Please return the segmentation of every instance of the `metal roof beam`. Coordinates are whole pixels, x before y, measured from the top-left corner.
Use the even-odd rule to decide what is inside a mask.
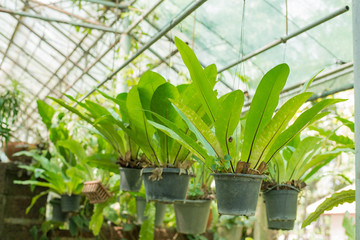
[[[222,68],[218,70],[218,74],[231,68],[256,56],[280,44],[285,43],[289,40],[313,28],[319,25],[348,11],[350,7],[346,6],[342,8],[341,8],[325,17],[320,19],[309,25],[281,38],[270,43],[243,57],[239,60],[237,60]]]
[[[33,58],[31,54],[26,51],[16,43],[14,42],[6,36],[1,32],[0,33],[1,37],[2,36],[7,40],[11,41],[13,45],[23,52],[23,53],[29,57],[32,57],[32,58],[33,60],[47,71],[52,74],[54,72],[51,70],[45,65],[41,62],[35,58]],[[56,73],[55,76],[59,79],[61,79]],[[47,85],[47,83],[44,84]]]
[[[69,12],[55,5],[45,3],[35,0],[31,0],[30,3],[35,3],[35,4],[43,6],[56,11],[64,14],[70,17],[75,18],[88,23],[90,24],[97,25],[103,25],[100,22],[91,20],[80,16]]]
[[[353,66],[353,62],[349,62],[349,63],[344,64],[339,67],[333,69],[319,74],[313,81],[312,86],[316,83],[320,81],[320,80],[333,75],[337,73],[341,72],[347,69],[351,69]],[[295,91],[303,86],[306,82],[307,81],[302,81],[302,82],[286,88],[281,91],[280,97],[281,97],[287,93],[293,91],[291,90],[295,90]]]
[[[137,26],[161,4],[164,0],[159,0],[149,9],[143,14],[135,21],[125,30],[124,34],[128,34],[133,30],[134,30],[136,26]],[[114,43],[109,46],[107,50],[97,57],[93,63],[85,70],[84,70],[83,74],[82,74],[71,84],[69,88],[75,85],[82,77],[85,74],[99,61],[112,49],[120,42],[121,38],[119,37],[117,37],[114,42]],[[60,97],[63,95],[62,93]]]
[[[63,57],[65,58],[68,57],[64,54],[52,44],[48,42],[45,38],[41,36],[36,32],[29,26],[25,23],[22,21],[20,21],[20,23],[33,33],[36,36],[53,49]],[[77,63],[70,59],[68,60],[79,69],[82,71],[84,70],[77,64]],[[97,79],[90,74],[88,72],[87,75],[93,79],[95,81],[97,81]],[[15,16],[11,15],[12,16],[16,19],[18,19]]]
[[[121,34],[122,32],[112,28],[111,27],[96,25],[86,23],[82,23],[70,21],[68,21],[60,19],[51,18],[38,15],[34,14],[30,14],[25,12],[21,12],[10,10],[11,9],[0,8],[0,12],[7,13],[11,15],[17,16],[28,17],[30,18],[42,20],[48,22],[55,22],[63,24],[66,24],[78,27],[81,27],[89,29],[94,29],[102,31],[107,32],[118,34]]]
[[[48,86],[41,82],[39,79],[26,69],[27,68],[21,65],[15,60],[12,58],[8,56],[7,59],[9,59],[12,63],[13,61],[13,64],[17,66],[25,72],[32,78],[41,85],[46,88],[50,91],[54,93],[55,93],[53,89],[48,87]],[[0,53],[4,55],[4,53],[0,48]]]
[[[219,81],[224,85],[231,90],[234,90],[230,85],[220,78],[219,77]],[[161,29],[155,25],[155,24],[150,21],[146,20],[147,23],[152,27],[158,31]],[[163,35],[172,43],[175,45],[175,43],[173,39],[167,34]],[[205,64],[201,62],[200,58],[199,60],[200,64],[204,67],[205,67]]]
[[[145,51],[148,49],[157,41],[167,33],[188,16],[204,3],[208,0],[197,0],[188,5],[187,9],[186,10],[182,10],[179,14],[172,19],[170,21],[166,26],[153,37],[141,48],[133,55],[128,58],[125,62],[101,82],[92,90],[79,100],[80,101],[84,100],[94,92],[95,92],[97,88],[101,87],[103,85],[108,81],[113,78],[116,74],[124,68]]]
[[[100,0],[83,0],[81,1],[86,2],[98,4],[108,7],[113,8],[123,9],[127,9],[130,5],[131,4],[120,4],[108,1]]]

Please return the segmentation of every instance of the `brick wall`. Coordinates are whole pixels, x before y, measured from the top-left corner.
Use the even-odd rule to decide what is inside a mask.
[[[33,197],[45,189],[37,187],[34,192],[30,192],[30,186],[13,184],[13,180],[23,180],[30,179],[26,171],[22,169],[19,169],[15,163],[9,162],[11,163],[0,163],[0,239],[3,240],[16,240],[14,239],[28,240],[32,239],[29,232],[34,225],[40,225],[43,221],[43,219],[39,212],[40,208],[45,206],[46,202],[46,196],[41,197],[27,215],[25,212],[30,203]]]

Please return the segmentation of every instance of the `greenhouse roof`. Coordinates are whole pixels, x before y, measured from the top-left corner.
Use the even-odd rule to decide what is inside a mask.
[[[35,129],[40,118],[36,113],[36,99],[46,100],[48,96],[62,97],[66,94],[82,99],[87,98],[97,87],[114,94],[125,89],[127,84],[150,68],[159,73],[174,83],[182,83],[187,73],[173,40],[176,35],[187,42],[193,49],[204,66],[215,63],[220,73],[217,88],[220,94],[239,88],[248,92],[250,99],[262,75],[272,67],[281,62],[287,62],[292,70],[283,96],[288,97],[300,89],[302,83],[323,69],[311,88],[319,97],[353,87],[351,13],[346,6],[350,4],[349,0],[290,1],[284,0],[221,1],[207,0],[159,0],[155,1],[137,0],[127,1],[81,0],[0,0],[0,86],[7,87],[13,79],[20,83],[24,92],[23,114],[18,122],[17,137],[24,141],[36,133]]]

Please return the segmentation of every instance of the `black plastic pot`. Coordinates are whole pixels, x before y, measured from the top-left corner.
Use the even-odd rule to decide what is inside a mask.
[[[79,209],[80,205],[81,197],[80,195],[74,195],[76,194],[70,195],[68,195],[64,194],[66,195],[61,195],[61,208],[62,212],[75,212]]]
[[[160,227],[163,223],[166,210],[167,206],[167,204],[158,202],[156,202],[155,205],[156,210],[155,217],[155,225],[156,227]]]
[[[264,193],[264,197],[266,206],[266,210],[268,222],[268,229],[287,230],[292,230],[294,227],[294,223],[296,219],[297,211],[297,200],[299,191],[294,189],[278,190],[274,189]]]
[[[124,191],[139,192],[141,188],[142,184],[142,182],[141,169],[129,168],[124,168],[120,167],[120,190]]]
[[[176,201],[174,204],[174,208],[176,220],[176,227],[178,232],[186,234],[200,234],[205,232],[207,223],[209,217],[211,200],[187,200],[185,201]]]
[[[137,218],[137,222],[138,224],[142,224],[146,219],[145,214],[144,216],[146,205],[146,199],[142,197],[136,197],[136,208]]]
[[[162,179],[154,181],[148,178],[152,175],[152,171],[156,168],[145,168],[143,171],[144,183],[147,201],[156,201],[166,203],[171,203],[177,200],[183,200],[185,199],[191,175],[188,174],[188,172],[180,174],[180,169],[176,168],[164,168],[162,174]]]
[[[52,206],[53,211],[52,212],[52,221],[59,222],[65,222],[67,218],[67,213],[63,212],[62,213],[61,206],[61,202],[60,198],[55,198],[50,201],[50,203]]]
[[[216,188],[216,194],[218,210],[219,214],[229,215],[246,216],[251,216],[255,215],[258,197],[262,180],[265,176],[259,175],[242,174],[228,173],[213,173],[212,175],[214,176]]]

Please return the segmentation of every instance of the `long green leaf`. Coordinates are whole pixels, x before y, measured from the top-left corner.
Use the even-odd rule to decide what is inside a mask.
[[[340,102],[345,101],[342,99],[325,99],[323,100],[304,112],[298,117],[294,123],[283,132],[280,135],[276,140],[270,149],[264,160],[266,163],[271,160],[272,157],[299,133],[310,124],[315,120],[319,120],[318,115],[322,117],[326,115],[318,112],[322,111],[322,110],[330,105]]]
[[[298,179],[300,179],[305,182],[310,179],[313,175],[319,171],[319,169],[326,165],[335,158],[341,154],[341,151],[337,151],[339,152],[333,152],[322,154],[320,154],[316,156],[302,169],[301,170],[296,177]],[[311,169],[308,173],[305,172],[308,170]]]
[[[303,228],[307,226],[314,221],[316,221],[320,216],[322,214],[326,211],[328,211],[337,206],[340,204],[347,203],[351,203],[355,201],[355,190],[345,190],[347,191],[342,191],[338,193],[334,193],[331,197],[327,198],[324,202],[319,205],[316,210],[307,217],[304,221],[302,225],[302,229]]]
[[[280,93],[284,86],[288,77],[289,73],[289,68],[287,64],[280,64],[269,71],[264,75],[258,86],[254,96],[251,103],[246,122],[244,136],[244,141],[241,156],[241,160],[244,162],[249,162],[251,156],[254,152],[253,149],[255,146],[255,142],[258,136],[261,132],[264,126],[270,121],[275,110],[278,104],[279,98]]]
[[[91,124],[92,124],[92,123],[91,119],[82,114],[82,113],[73,107],[69,105],[64,101],[60,99],[52,98],[54,97],[48,97],[63,107],[71,112],[75,113],[77,115],[84,120]]]
[[[167,82],[166,81],[160,74],[150,71],[146,71],[141,77],[137,86],[141,102],[142,108],[145,110],[150,110],[152,96],[158,87],[163,84]],[[145,116],[146,115],[148,119],[151,119],[151,115],[149,112],[145,112]]]
[[[176,124],[180,129],[185,129],[186,125],[176,111],[169,100],[170,99],[174,99],[174,100],[179,98],[179,93],[176,87],[169,83],[164,83],[156,89],[151,100],[151,111],[160,115],[172,122]],[[182,146],[176,142],[171,138],[161,131],[158,131],[157,133],[159,140],[160,146],[162,150],[163,159],[167,159],[167,161],[173,163],[175,162],[176,154],[179,149]],[[153,115],[152,119],[158,123],[162,123],[157,117]]]
[[[164,125],[148,120],[150,124],[159,129],[177,141],[194,154],[202,160],[206,167],[211,168],[212,161],[213,157],[208,155],[207,151],[200,146],[196,141],[178,129],[176,125],[166,119],[161,117],[162,116],[158,116],[159,119],[161,119]]]
[[[213,87],[212,82],[208,80],[207,76],[203,68],[198,60],[196,56],[188,45],[175,36],[175,43],[187,68],[188,68],[192,80],[198,88],[198,90],[201,94],[201,101],[204,106],[206,112],[213,122],[215,122],[216,111],[218,105],[216,95],[214,91],[213,92]]]
[[[307,137],[302,140],[299,145],[294,152],[288,162],[286,170],[286,176],[285,176],[287,181],[292,180],[299,180],[296,178],[298,171],[304,170],[304,167],[316,152],[316,150],[320,147],[321,143],[318,143],[322,140],[320,139],[322,138],[310,136],[312,137]]]
[[[52,124],[52,119],[55,113],[55,109],[49,105],[47,104],[43,101],[39,99],[37,102],[38,111],[41,117],[43,123],[46,125],[47,129],[50,129]]]
[[[200,116],[191,109],[184,105],[180,104],[174,100],[170,100],[174,105],[176,110],[182,118],[187,124],[190,130],[195,134],[197,138],[203,145],[207,150],[209,155],[216,157],[224,158],[224,154],[221,148],[219,141],[216,136],[203,120],[202,120]]]
[[[249,162],[251,163],[251,167],[254,168],[264,160],[271,147],[276,140],[279,135],[284,131],[290,121],[294,116],[298,110],[313,93],[302,93],[290,99],[282,106],[271,120],[263,129],[256,140],[253,147],[253,151],[251,154]]]
[[[320,73],[324,70],[323,69],[316,74],[310,79],[306,82],[305,82],[301,91],[299,92],[302,93],[303,93],[307,91],[311,84],[318,75]]]
[[[26,210],[26,214],[28,214],[31,209],[35,204],[38,199],[43,196],[47,195],[50,191],[48,190],[46,191],[40,192],[40,193],[33,197],[30,204],[27,208]]]
[[[57,142],[58,145],[64,147],[68,149],[78,157],[79,161],[83,161],[86,157],[86,153],[84,149],[80,143],[74,140],[62,140]]]
[[[227,153],[233,158],[235,157],[235,153],[230,151],[230,149],[235,149],[230,145],[235,145],[237,141],[230,141],[229,138],[234,134],[235,128],[239,125],[241,112],[244,101],[244,93],[240,90],[236,90],[225,95],[225,96],[219,104],[219,108],[217,111],[215,126],[215,132],[216,136],[220,143],[223,152]]]
[[[155,145],[152,144],[153,138],[155,131],[154,127],[148,123],[145,114],[144,110],[143,110],[139,93],[136,85],[129,91],[127,98],[126,106],[127,106],[130,122],[131,129],[135,130],[134,131],[132,136],[135,137],[135,141],[140,147],[144,152],[150,161],[151,160],[154,164],[160,165],[159,159],[160,155],[156,152]]]

